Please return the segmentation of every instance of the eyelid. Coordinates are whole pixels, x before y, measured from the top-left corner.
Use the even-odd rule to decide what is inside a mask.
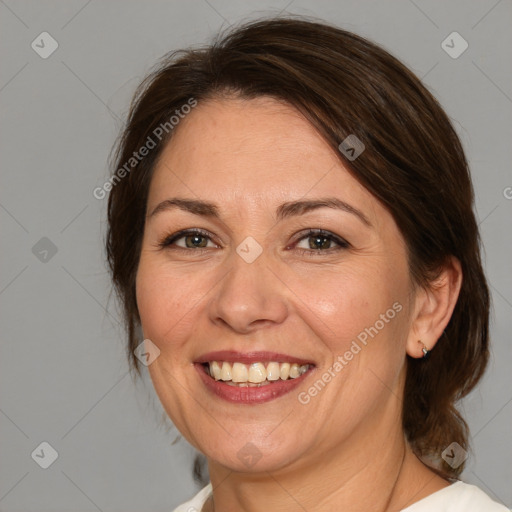
[[[160,247],[165,249],[173,244],[181,238],[192,235],[200,235],[204,237],[209,239],[213,244],[220,245],[214,241],[214,236],[209,232],[203,229],[199,228],[187,228],[176,232],[169,235],[164,236],[158,243]],[[190,250],[189,249],[178,246],[175,247],[178,249]],[[207,248],[198,248],[195,250],[205,249]]]
[[[313,228],[302,232],[298,233],[295,240],[291,245],[295,245],[299,242],[306,238],[314,236],[319,236],[327,238],[333,241],[341,248],[348,248],[351,244],[342,237],[331,232],[320,228]],[[333,249],[329,249],[322,251],[316,251],[310,250],[313,252],[327,252]]]
[[[311,228],[297,233],[293,242],[286,247],[286,249],[294,249],[299,242],[310,237],[319,236],[329,239],[335,243],[337,247],[321,250],[299,248],[295,249],[304,253],[315,254],[327,253],[348,248],[351,244],[338,235],[329,231],[319,228]],[[196,235],[200,235],[206,238],[217,246],[220,246],[214,239],[214,235],[206,230],[199,228],[187,228],[166,236],[158,242],[158,246],[163,249],[167,248],[172,245],[178,240],[187,236]],[[198,251],[212,248],[205,248],[198,247],[194,249],[175,246],[174,248],[178,250],[184,250],[189,251],[191,250]]]

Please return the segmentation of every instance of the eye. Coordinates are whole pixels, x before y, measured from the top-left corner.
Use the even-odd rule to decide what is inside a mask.
[[[298,240],[294,247],[305,252],[329,252],[348,248],[350,244],[338,236],[326,231],[318,229],[319,230],[310,230]]]
[[[186,250],[189,249],[198,249],[217,248],[218,246],[211,241],[210,234],[204,231],[196,229],[192,229],[190,230],[183,230],[166,237],[166,238],[159,243],[160,247],[165,248],[177,248]]]

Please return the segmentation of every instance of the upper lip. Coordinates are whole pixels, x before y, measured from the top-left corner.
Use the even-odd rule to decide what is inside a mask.
[[[290,355],[268,351],[248,352],[242,352],[231,350],[223,350],[206,353],[195,360],[196,363],[201,364],[208,363],[214,361],[241,362],[239,363],[249,364],[257,362],[277,362],[282,363],[286,362],[291,363],[295,363],[300,365],[313,364],[310,360],[308,360]]]

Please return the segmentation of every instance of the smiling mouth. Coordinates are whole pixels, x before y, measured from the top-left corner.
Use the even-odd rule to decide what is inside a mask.
[[[267,362],[254,362],[249,364],[245,364],[241,362],[215,361],[201,363],[205,373],[216,381],[220,381],[230,386],[237,387],[261,387],[275,384],[279,382],[295,379],[300,377],[308,371],[314,365],[308,364],[300,365],[296,363],[290,363],[286,362],[282,363],[273,361]]]

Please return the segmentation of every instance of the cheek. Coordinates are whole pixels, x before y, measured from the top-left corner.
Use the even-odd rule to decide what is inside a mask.
[[[398,305],[393,309],[394,302],[402,303],[407,286],[402,272],[382,263],[371,265],[367,264],[363,266],[355,266],[335,269],[331,272],[311,272],[295,277],[293,287],[301,305],[300,309],[310,318],[308,322],[329,347],[331,351],[338,353],[344,350],[347,345],[360,334],[377,323],[378,331],[394,333],[402,323],[393,321],[398,317],[396,309],[400,309]],[[384,314],[384,320],[380,319]]]
[[[193,282],[182,277],[178,278],[167,270],[165,266],[152,261],[148,258],[141,258],[136,280],[136,296],[138,308],[145,337],[150,338],[161,350],[166,350],[169,344],[178,343],[181,338],[179,334],[190,325],[194,305],[199,299],[201,292]]]
[[[408,274],[405,266],[386,264],[381,264],[348,267],[341,271],[334,272],[329,276],[311,276],[296,280],[297,296],[302,297],[300,314],[314,333],[323,365],[314,384],[301,390],[310,398],[316,410],[337,418],[338,426],[343,425],[348,429],[353,422],[357,422],[389,395],[389,390],[394,389],[404,363],[405,351],[403,347],[408,327]],[[329,383],[325,388],[315,383],[326,377]]]

